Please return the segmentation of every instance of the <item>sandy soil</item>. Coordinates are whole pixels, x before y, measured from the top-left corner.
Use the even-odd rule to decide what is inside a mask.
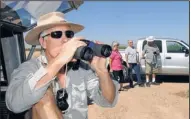
[[[163,83],[159,86],[151,86],[150,88],[146,87],[143,88],[139,87],[135,87],[134,89],[128,89],[127,91],[121,92],[120,91],[119,99],[117,105],[113,108],[107,109],[109,108],[103,108],[98,106],[94,104],[89,106],[89,119],[188,119],[189,117],[189,98],[187,98],[186,93],[189,88],[189,84],[187,83]]]

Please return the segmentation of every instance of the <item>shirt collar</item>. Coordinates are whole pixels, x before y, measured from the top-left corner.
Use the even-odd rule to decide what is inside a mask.
[[[39,61],[45,65],[49,64],[48,63],[47,56],[46,58],[45,54],[43,50],[42,53],[38,58]]]

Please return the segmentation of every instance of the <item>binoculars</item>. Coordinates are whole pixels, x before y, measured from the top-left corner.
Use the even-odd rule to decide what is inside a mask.
[[[93,56],[104,57],[109,57],[111,54],[112,50],[111,46],[104,44],[97,44],[91,41],[84,39],[80,40],[84,42],[88,45],[86,46],[82,46],[77,49],[74,55],[75,60],[76,59],[79,59],[87,61],[91,61],[93,58]]]

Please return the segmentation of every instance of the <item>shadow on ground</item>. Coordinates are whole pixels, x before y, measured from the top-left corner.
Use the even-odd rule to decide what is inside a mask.
[[[156,78],[157,82],[162,83],[189,83],[189,76],[157,76]]]
[[[169,76],[161,75],[157,75],[156,77],[156,81],[159,83],[189,83],[190,79],[189,81],[189,76]],[[146,78],[145,79],[145,75],[142,75],[141,77],[143,81],[144,82]],[[150,82],[152,78],[150,75]],[[134,76],[135,81],[136,81],[136,77]]]

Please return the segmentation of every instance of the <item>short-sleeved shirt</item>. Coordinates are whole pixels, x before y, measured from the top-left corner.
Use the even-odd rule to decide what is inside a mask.
[[[119,51],[112,51],[111,56],[110,54],[111,64],[111,69],[113,70],[120,71],[118,70],[123,70],[122,61],[122,57]]]
[[[147,63],[153,63],[154,61],[154,52],[157,52],[158,55],[160,52],[158,47],[156,46],[158,45],[150,46],[146,44],[144,47],[143,51],[144,55],[145,53],[146,55],[145,59]]]
[[[128,63],[137,63],[137,53],[135,48],[131,47],[128,46],[125,50],[125,53],[128,57]]]

